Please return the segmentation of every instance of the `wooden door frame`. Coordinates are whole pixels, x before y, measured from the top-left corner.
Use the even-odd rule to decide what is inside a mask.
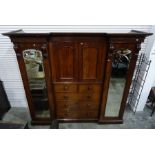
[[[14,44],[14,48],[18,62],[24,87],[26,94],[27,99],[29,107],[30,113],[32,120],[32,124],[40,124],[44,123],[45,124],[50,123],[53,118],[55,117],[54,114],[54,103],[53,94],[50,93],[52,88],[51,81],[50,81],[51,79],[49,63],[48,56],[49,53],[48,44],[47,42],[37,42],[37,40],[35,40],[31,42],[13,42]],[[22,53],[22,52],[27,49],[36,49],[42,52],[43,62],[44,66],[45,78],[47,90],[48,103],[50,114],[50,118],[44,118],[36,117],[35,114],[35,110],[32,102],[32,98],[29,86],[29,84],[26,69],[25,64]]]
[[[105,90],[101,92],[103,93],[102,95],[101,106],[100,111],[99,118],[98,122],[101,123],[123,123],[123,117],[126,105],[126,103],[130,88],[132,80],[132,79],[134,72],[137,60],[138,54],[141,48],[141,44],[144,40],[144,38],[140,38],[142,39],[136,39],[131,43],[134,47],[134,49],[132,49],[132,56],[130,61],[129,66],[126,77],[126,80],[124,88],[121,102],[120,106],[119,115],[115,117],[105,116],[105,113],[107,101],[110,81],[111,73],[111,69],[113,57],[113,51],[117,49],[115,49],[115,44],[109,41],[111,39],[108,39],[109,44],[109,48],[107,54],[107,61],[106,65],[105,76],[103,80],[103,90]],[[119,44],[121,44],[120,41]],[[123,41],[122,43],[124,43]],[[118,48],[117,50],[119,50]]]

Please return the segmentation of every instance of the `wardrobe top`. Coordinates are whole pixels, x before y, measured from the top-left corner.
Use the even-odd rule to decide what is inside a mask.
[[[32,37],[30,36],[35,37],[44,37],[61,36],[68,36],[66,35],[73,36],[99,36],[120,37],[146,37],[151,35],[154,33],[149,33],[141,31],[133,30],[129,31],[131,32],[125,33],[95,33],[91,32],[87,33],[71,32],[72,33],[68,32],[58,32],[42,33],[26,33],[21,29],[18,30],[5,33],[4,33],[1,35],[12,37],[17,37],[15,36],[24,37],[29,37],[27,36]]]

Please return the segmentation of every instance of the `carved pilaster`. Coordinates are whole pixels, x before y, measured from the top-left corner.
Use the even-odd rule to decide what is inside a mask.
[[[108,55],[109,58],[113,56],[113,53],[109,52]]]
[[[115,48],[112,42],[110,42],[110,51],[113,51]]]
[[[47,43],[45,43],[41,46],[43,57],[46,58],[48,57],[47,48]]]
[[[108,55],[108,60],[112,59],[113,55],[113,52],[115,48],[112,42],[110,40],[110,43]]]

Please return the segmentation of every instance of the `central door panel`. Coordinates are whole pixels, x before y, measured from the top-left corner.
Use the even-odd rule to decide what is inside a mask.
[[[59,49],[57,55],[58,53],[58,63],[59,61],[58,65],[60,66],[58,66],[60,70],[59,74],[59,78],[62,79],[73,79],[74,77],[74,56],[75,58],[74,54],[74,50],[73,47],[65,46],[63,47],[62,47]]]
[[[82,78],[85,79],[96,79],[97,77],[97,65],[98,53],[98,49],[86,47],[87,48],[83,48],[82,55],[83,59],[81,60],[83,61],[82,66]]]
[[[104,71],[104,65],[106,56],[105,55],[106,51],[105,53],[106,47],[105,42],[104,40],[100,41],[93,40],[91,41],[86,41],[79,43],[79,75],[80,81],[87,81],[91,82],[92,81],[101,82],[102,80],[103,75]]]
[[[61,81],[76,81],[77,79],[78,74],[77,69],[77,53],[75,47],[75,43],[71,42],[64,41],[62,42],[54,42],[53,45],[52,58],[53,66],[54,74],[53,72],[54,80],[58,82]]]

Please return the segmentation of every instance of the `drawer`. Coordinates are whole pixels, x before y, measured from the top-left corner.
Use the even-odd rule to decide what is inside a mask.
[[[79,102],[79,109],[87,111],[88,110],[98,110],[99,108],[99,102]]]
[[[67,111],[69,110],[59,111],[58,109],[57,114],[57,118],[60,119],[97,119],[98,117],[98,111],[80,111],[82,110],[78,111],[77,110],[75,111]]]
[[[56,103],[57,109],[62,109],[60,110],[68,109],[69,111],[80,110],[86,110],[84,111],[91,110],[98,110],[99,108],[99,103],[95,102],[69,102],[65,101],[67,102],[63,101],[59,101],[57,102]]]
[[[79,96],[79,101],[86,101],[91,102],[89,101],[93,102],[91,101],[98,102],[99,102],[100,96],[100,94],[84,93],[80,93]]]
[[[68,101],[64,102],[66,101],[57,101],[56,103],[57,109],[62,110],[63,110],[67,109],[71,111],[74,110],[79,110],[80,108],[80,106],[78,102],[73,102],[75,101],[72,102]]]
[[[77,101],[78,99],[78,94],[76,93],[55,93],[56,100],[59,101],[59,100],[62,101]]]
[[[96,83],[96,85],[90,84],[82,84],[84,85],[79,85],[79,92],[82,93],[89,92],[96,93],[100,93],[101,89],[101,85],[97,85]]]
[[[55,84],[54,86],[55,92],[77,92],[77,85],[73,84]]]

